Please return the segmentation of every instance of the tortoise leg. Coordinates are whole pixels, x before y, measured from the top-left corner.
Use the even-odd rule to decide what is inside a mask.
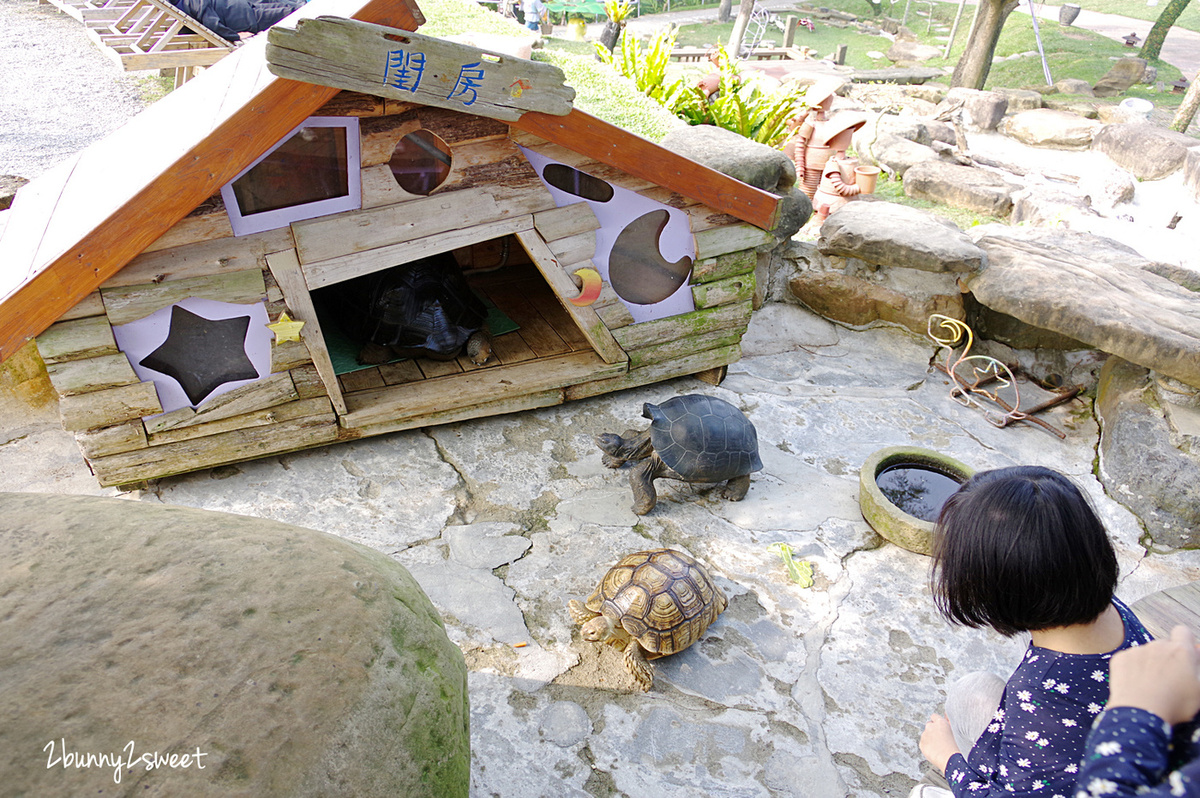
[[[643,691],[649,691],[652,685],[654,673],[653,668],[648,662],[640,644],[635,640],[631,640],[625,649],[624,663],[627,669]]]
[[[365,343],[357,356],[357,360],[360,365],[377,365],[385,363],[391,360],[393,356],[391,351],[388,347],[373,343]]]
[[[630,472],[630,483],[634,497],[633,512],[638,515],[645,515],[653,509],[657,501],[657,493],[653,483],[654,479],[662,475],[665,468],[657,457],[652,457],[641,462]]]
[[[728,480],[722,492],[723,497],[731,501],[741,501],[747,495],[750,485],[750,475],[745,475]]]
[[[593,618],[597,617],[599,613],[591,612],[583,603],[576,599],[571,599],[568,603],[568,609],[571,616],[575,623],[582,625]]]
[[[492,336],[485,327],[471,334],[465,345],[465,352],[473,364],[480,366],[484,365],[492,356]]]
[[[649,456],[652,450],[649,430],[639,431],[630,429],[624,432],[621,436],[611,433],[604,433],[595,437],[594,442],[605,453],[602,459],[603,464],[610,468],[617,468],[632,460],[642,460]]]

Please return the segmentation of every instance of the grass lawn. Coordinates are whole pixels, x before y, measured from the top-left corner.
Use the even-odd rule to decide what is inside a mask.
[[[1064,27],[1052,20],[1040,20],[1039,31],[1052,79],[1077,78],[1094,83],[1107,73],[1114,59],[1129,56],[1132,51],[1120,43],[1094,33],[1074,27]],[[995,56],[1004,59],[993,64],[985,88],[1018,88],[1046,85],[1032,20],[1027,14],[1011,14],[1000,34]],[[910,5],[906,26],[924,43],[944,48],[958,7],[956,3],[915,0]],[[948,58],[929,61],[929,65],[953,69],[965,46],[974,7],[968,6],[957,32]],[[1146,98],[1165,108],[1177,107],[1182,100],[1182,95],[1156,90],[1155,86],[1134,86],[1126,95]],[[827,6],[855,14],[868,21],[872,18],[869,5],[863,0],[831,0]],[[1150,63],[1158,69],[1158,82],[1168,84],[1182,76],[1177,68],[1159,60]],[[903,18],[906,0],[893,4],[890,14]],[[848,62],[854,57],[852,44]],[[1124,96],[1111,99],[1115,104]],[[1008,58],[1018,54],[1026,54],[1018,58]],[[1090,8],[1087,0],[1080,5]]]
[[[890,42],[883,38],[861,34],[854,30],[822,25],[818,22],[813,33],[802,27],[797,28],[794,44],[800,47],[808,46],[820,57],[832,54],[838,45],[844,44],[848,45],[846,64],[855,68],[866,69],[881,68],[892,65],[882,55],[890,47]],[[677,45],[706,47],[718,44],[727,44],[734,24],[711,22],[682,26],[677,37]],[[764,35],[765,40],[773,39],[781,46],[783,42],[783,31],[771,27]],[[874,52],[880,57],[874,58],[867,54]]]

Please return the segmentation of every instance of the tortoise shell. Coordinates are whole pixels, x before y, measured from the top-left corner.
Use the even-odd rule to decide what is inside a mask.
[[[665,465],[688,482],[718,482],[747,475],[763,467],[758,451],[757,433],[753,425],[739,409],[724,400],[702,395],[685,395],[667,400],[660,405],[644,404],[643,415],[651,420],[650,436],[654,450]]]
[[[694,643],[727,606],[727,599],[701,564],[685,553],[669,549],[657,549],[630,554],[622,559],[607,572],[586,603],[589,610],[611,617],[652,656],[666,656],[680,651]]]

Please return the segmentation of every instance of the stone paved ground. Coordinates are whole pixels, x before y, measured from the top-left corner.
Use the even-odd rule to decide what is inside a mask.
[[[326,530],[386,552],[409,567],[442,612],[451,638],[464,651],[470,667],[474,796],[870,796],[903,795],[920,774],[917,738],[947,679],[980,666],[1008,673],[1025,643],[948,626],[935,615],[926,585],[928,560],[884,542],[862,520],[856,499],[858,467],[877,448],[905,443],[935,448],[980,469],[1029,462],[1057,468],[1079,480],[1096,502],[1119,550],[1124,599],[1200,577],[1200,554],[1144,551],[1137,520],[1104,493],[1092,474],[1098,431],[1088,406],[1080,401],[1050,413],[1047,420],[1068,431],[1066,442],[1028,424],[1001,430],[949,399],[943,378],[930,368],[933,345],[894,329],[847,331],[792,305],[772,304],[755,314],[744,357],[719,388],[687,378],[555,408],[397,434],[168,479],[130,500],[231,511]],[[731,606],[697,646],[660,663],[653,691],[635,692],[614,651],[582,643],[565,610],[566,600],[587,594],[608,564],[627,552],[660,545],[683,548],[710,565]],[[640,425],[640,403],[693,391],[723,397],[743,408],[757,427],[764,466],[741,504],[668,481],[654,513],[633,516],[625,474],[603,468],[592,435]],[[31,410],[7,390],[0,408],[0,468],[6,490],[114,494],[95,486],[50,403]],[[805,590],[790,582],[770,543],[787,542],[816,568],[816,585]]]
[[[755,314],[743,357],[720,388],[684,379],[550,409],[402,433],[165,480],[132,501],[186,505],[275,519],[331,532],[386,552],[410,568],[434,601],[471,667],[473,796],[903,796],[920,773],[916,738],[949,677],[982,666],[1007,674],[1025,644],[976,631],[950,628],[935,616],[926,585],[928,561],[875,537],[857,510],[857,467],[884,445],[913,444],[938,449],[979,469],[1031,462],[1058,468],[1079,480],[1096,502],[1120,552],[1123,599],[1200,578],[1200,554],[1145,551],[1139,524],[1093,477],[1098,431],[1089,406],[1080,400],[1047,416],[1069,433],[1065,442],[1029,425],[1000,430],[949,399],[944,381],[930,366],[934,346],[893,328],[855,331],[831,325],[794,305],[770,305]],[[634,692],[613,651],[581,643],[564,608],[567,598],[586,596],[607,565],[626,552],[659,545],[682,547],[710,565],[731,606],[696,647],[660,663],[653,692]],[[744,502],[728,504],[714,493],[666,483],[660,506],[646,518],[633,515],[625,475],[602,468],[592,435],[641,425],[640,405],[691,391],[720,396],[742,407],[758,427],[764,464]],[[115,495],[96,486],[47,393],[0,383],[0,485],[4,490]],[[769,544],[785,541],[816,568],[815,586],[804,590],[790,582]]]

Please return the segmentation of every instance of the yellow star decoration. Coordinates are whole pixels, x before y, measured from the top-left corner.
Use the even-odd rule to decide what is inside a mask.
[[[301,341],[300,332],[306,322],[292,320],[286,312],[282,312],[278,320],[272,324],[266,325],[275,335],[275,345],[285,342],[290,341]]]

